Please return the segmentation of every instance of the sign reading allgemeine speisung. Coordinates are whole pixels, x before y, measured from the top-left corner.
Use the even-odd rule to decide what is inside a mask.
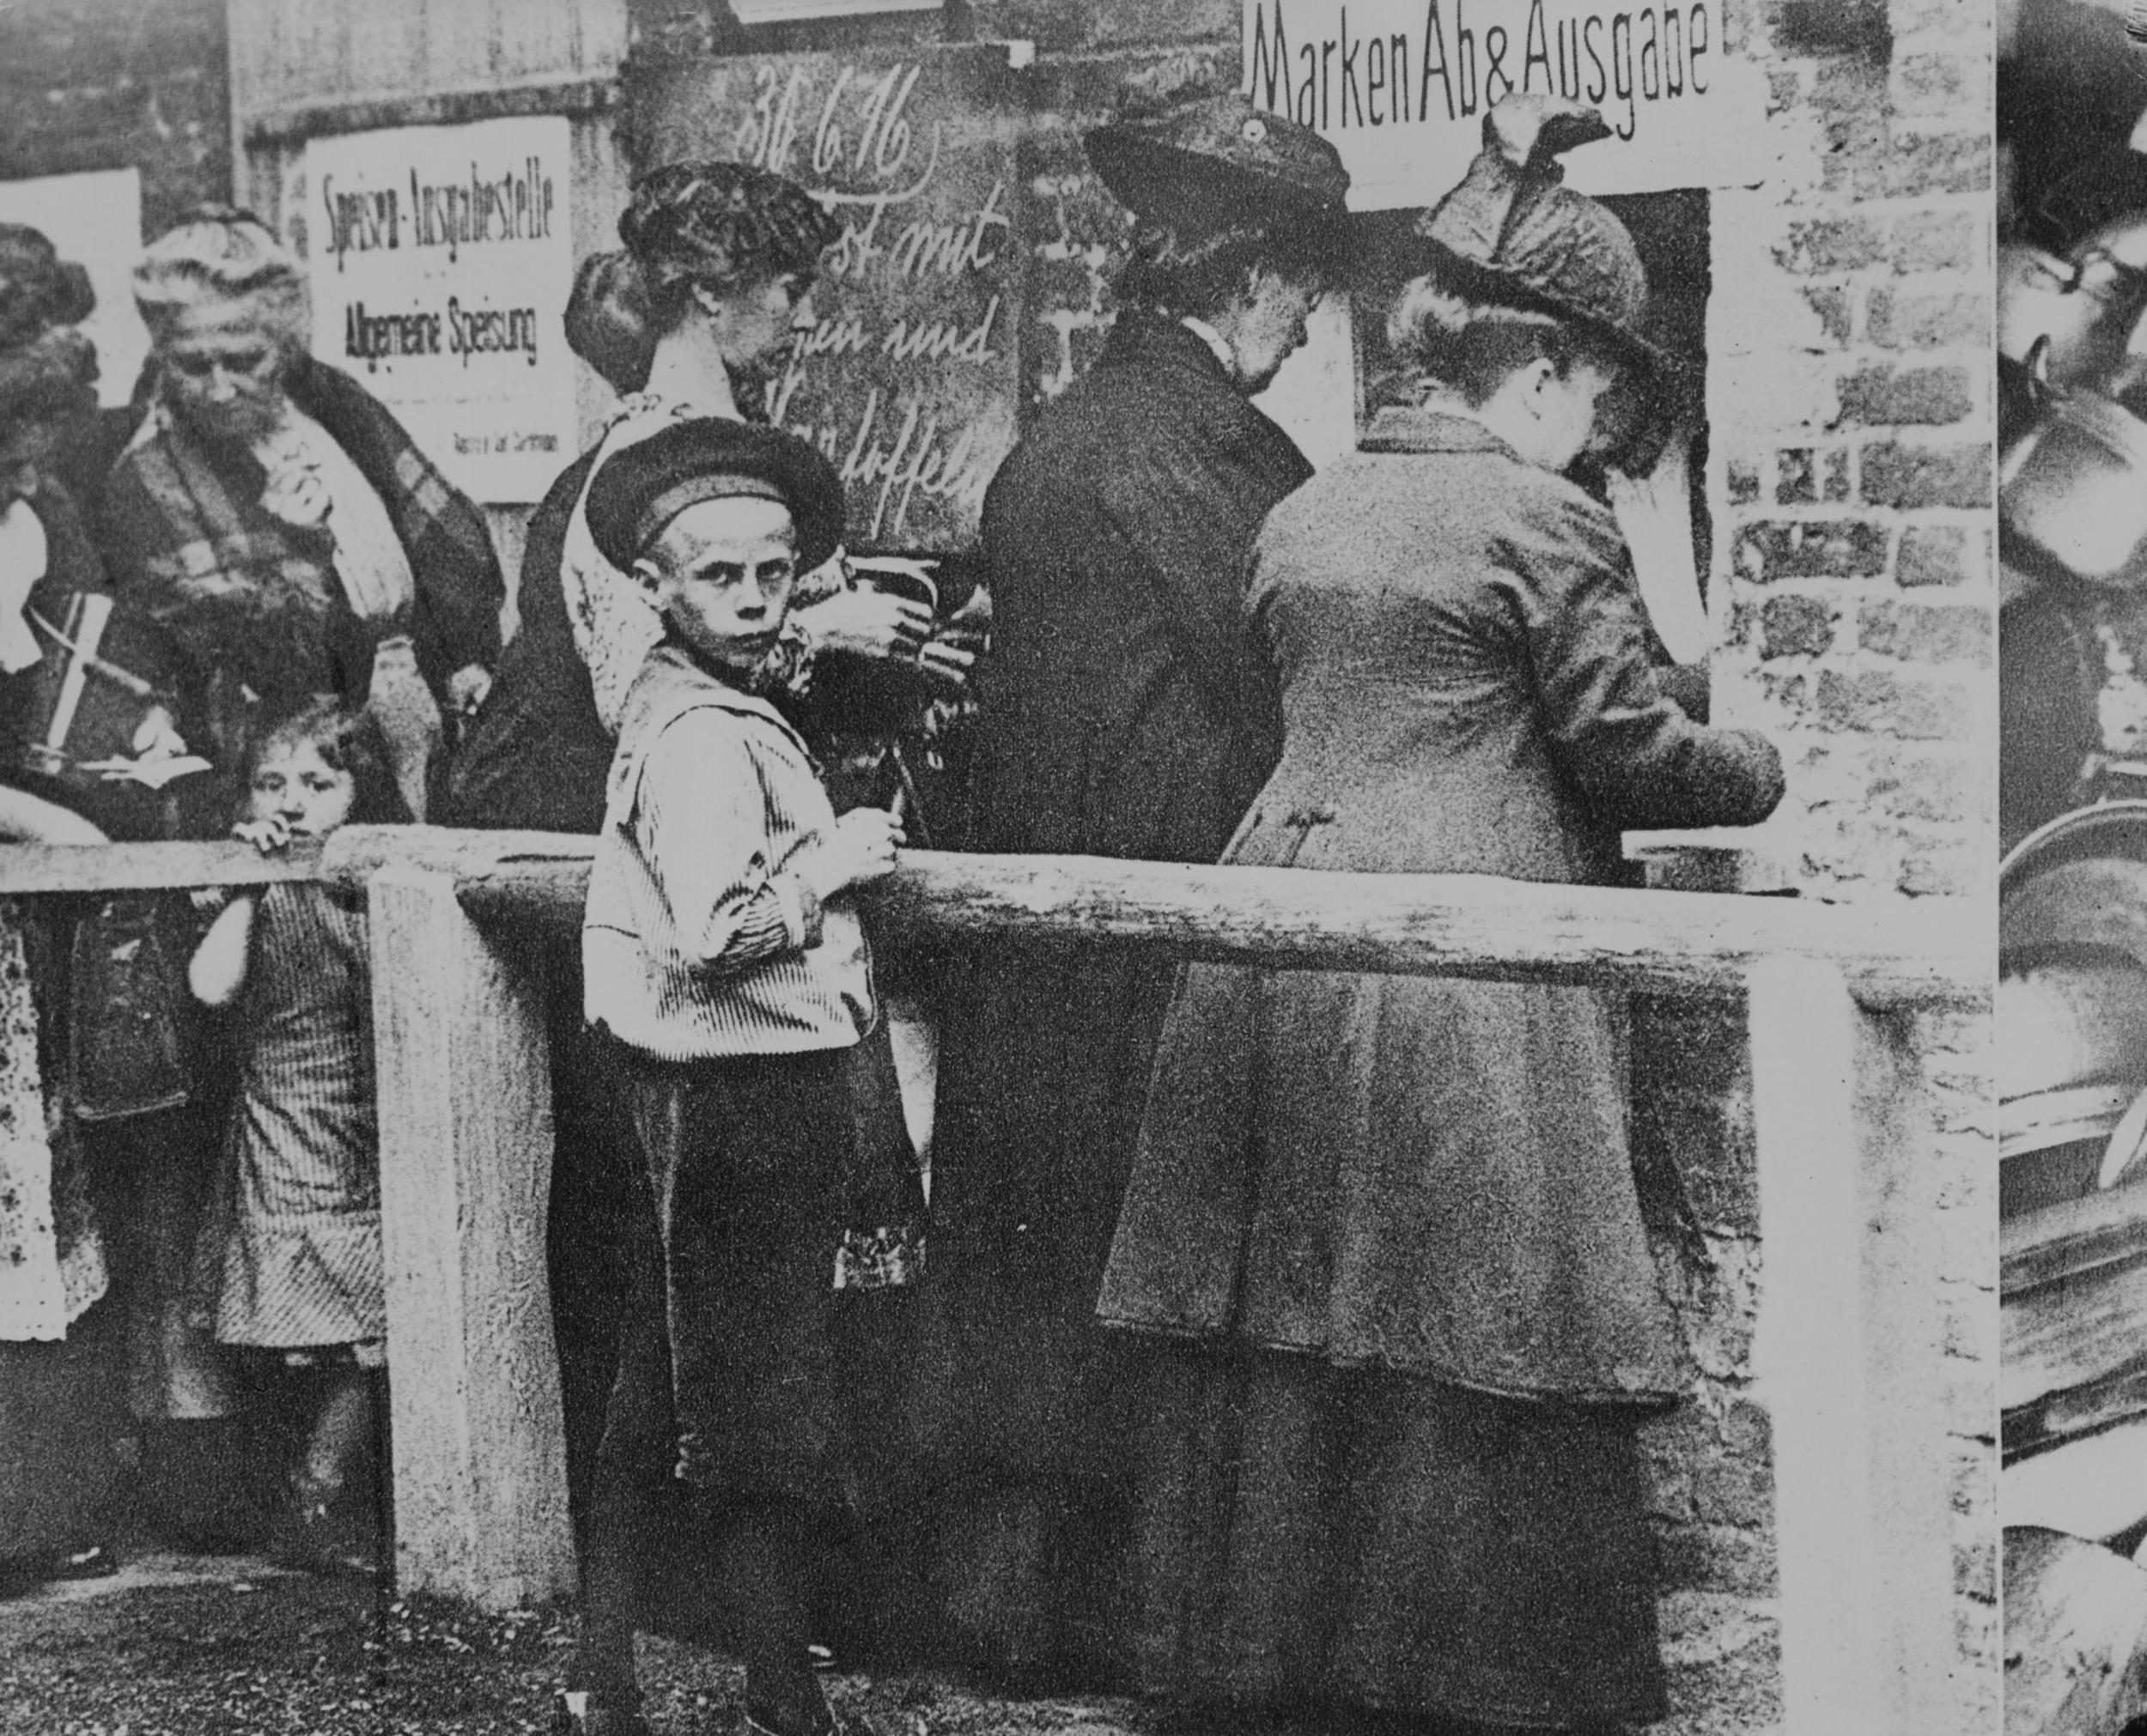
[[[352,373],[398,416],[417,441],[459,485],[481,501],[538,501],[575,452],[574,377],[562,319],[574,270],[569,217],[569,122],[561,116],[499,119],[453,127],[413,127],[312,140],[307,147],[305,188],[315,355]]]
[[[1765,82],[1757,68],[1728,49],[1723,0],[1243,0],[1244,87],[1256,104],[1312,128],[1335,145],[1352,176],[1349,206],[1371,210],[1432,204],[1457,184],[1482,143],[1484,112],[1511,90],[1540,91],[1583,101],[1600,110],[1614,135],[1566,156],[1569,185],[1592,196],[1756,184],[1767,174]]]

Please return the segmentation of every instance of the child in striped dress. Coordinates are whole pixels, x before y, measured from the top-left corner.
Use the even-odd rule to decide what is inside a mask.
[[[258,1352],[271,1404],[284,1415],[311,1414],[302,1454],[291,1472],[283,1553],[307,1566],[369,1569],[377,1543],[377,1490],[350,1486],[376,1436],[385,1357],[384,1282],[366,920],[362,896],[293,882],[232,897],[204,938],[189,968],[192,993],[207,1006],[236,1011],[241,1077],[215,1199],[197,1257],[196,1290],[221,1342]],[[246,818],[233,829],[266,854],[299,839],[320,839],[349,820],[407,818],[371,719],[323,700],[265,735],[249,768]]]

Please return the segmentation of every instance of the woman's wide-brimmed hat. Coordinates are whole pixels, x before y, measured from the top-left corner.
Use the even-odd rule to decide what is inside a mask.
[[[1212,230],[1240,223],[1334,222],[1341,217],[1350,179],[1335,147],[1311,130],[1283,116],[1257,108],[1245,94],[1189,87],[1163,96],[1135,83],[1122,93],[1116,119],[1085,135],[1084,146],[1096,172],[1116,197],[1145,221],[1181,229]]]
[[[842,537],[845,512],[842,486],[834,466],[816,447],[782,429],[718,418],[681,420],[611,456],[598,468],[589,487],[585,513],[592,538],[606,561],[628,572],[670,521],[690,506],[712,500],[751,496],[780,501],[793,514],[800,571],[811,571],[830,558]]]
[[[1546,94],[1514,93],[1502,99],[1486,114],[1483,146],[1460,185],[1417,221],[1416,232],[1432,245],[1459,288],[1538,307],[1590,326],[1651,368],[1673,363],[1647,333],[1648,284],[1639,251],[1625,225],[1601,203],[1564,186],[1561,154],[1613,134],[1596,109]]]

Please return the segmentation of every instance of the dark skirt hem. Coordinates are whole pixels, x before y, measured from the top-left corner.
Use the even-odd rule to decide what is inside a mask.
[[[1099,1314],[1095,1324],[1108,1331],[1205,1348],[1224,1355],[1232,1345],[1252,1353],[1310,1358],[1339,1372],[1388,1375],[1404,1379],[1426,1381],[1488,1397],[1521,1404],[1566,1405],[1596,1410],[1626,1408],[1652,1414],[1675,1408],[1687,1395],[1676,1389],[1601,1389],[1565,1390],[1505,1386],[1436,1364],[1402,1363],[1379,1357],[1341,1356],[1316,1345],[1265,1339]]]

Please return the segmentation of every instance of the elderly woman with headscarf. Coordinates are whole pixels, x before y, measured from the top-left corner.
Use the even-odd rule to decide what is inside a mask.
[[[347,374],[308,355],[309,319],[302,269],[258,218],[214,207],[198,213],[151,245],[135,271],[135,297],[151,336],[156,384],[147,418],[116,464],[103,504],[103,540],[116,589],[171,631],[199,676],[207,704],[205,752],[229,776],[260,731],[324,693],[373,710],[390,744],[404,800],[421,818],[446,717],[468,710],[483,696],[499,655],[502,578],[482,513],[440,474],[389,411]]]
[[[1264,515],[1311,474],[1292,440],[1251,402],[1305,339],[1308,314],[1340,269],[1347,174],[1331,145],[1237,94],[1159,83],[1129,90],[1120,120],[1088,135],[1090,161],[1134,217],[1116,323],[1097,365],[1037,419],[989,487],[982,527],[995,625],[979,695],[976,822],[982,849],[1213,863],[1273,762],[1278,736],[1270,684],[1240,616],[1244,560]],[[1142,1400],[1119,1346],[1092,1317],[1172,974],[1169,961],[1067,945],[981,956],[946,995],[934,1168],[934,1252],[924,1283],[937,1344],[923,1361],[921,1415],[941,1490],[940,1568],[958,1645],[1007,1679],[1106,1678],[1116,1666],[1112,1609],[1122,1589],[1130,1439]]]
[[[1280,1701],[1325,1703],[1337,1732],[1384,1712],[1402,1727],[1611,1730],[1665,1711],[1639,1423],[1677,1399],[1686,1375],[1635,1196],[1614,997],[1589,988],[1190,966],[1172,1002],[1098,1311],[1106,1322],[1200,1347],[1206,1393],[1183,1413],[1194,1472],[1174,1508],[1152,1509],[1145,1558],[1183,1571],[1183,1597],[1146,1637],[1170,1692],[1246,1711]],[[1492,112],[1487,147],[1460,187],[1420,221],[1424,270],[1400,292],[1388,332],[1415,390],[1377,412],[1360,446],[1270,514],[1256,546],[1245,609],[1280,680],[1283,754],[1225,854],[1232,864],[1362,872],[1453,872],[1584,885],[1618,873],[1622,829],[1755,823],[1781,797],[1780,756],[1759,736],[1697,725],[1663,693],[1624,542],[1610,513],[1564,475],[1604,436],[1617,400],[1663,364],[1645,328],[1646,280],[1631,236],[1606,209],[1560,185],[1559,152],[1608,134],[1593,110],[1516,95]]]

